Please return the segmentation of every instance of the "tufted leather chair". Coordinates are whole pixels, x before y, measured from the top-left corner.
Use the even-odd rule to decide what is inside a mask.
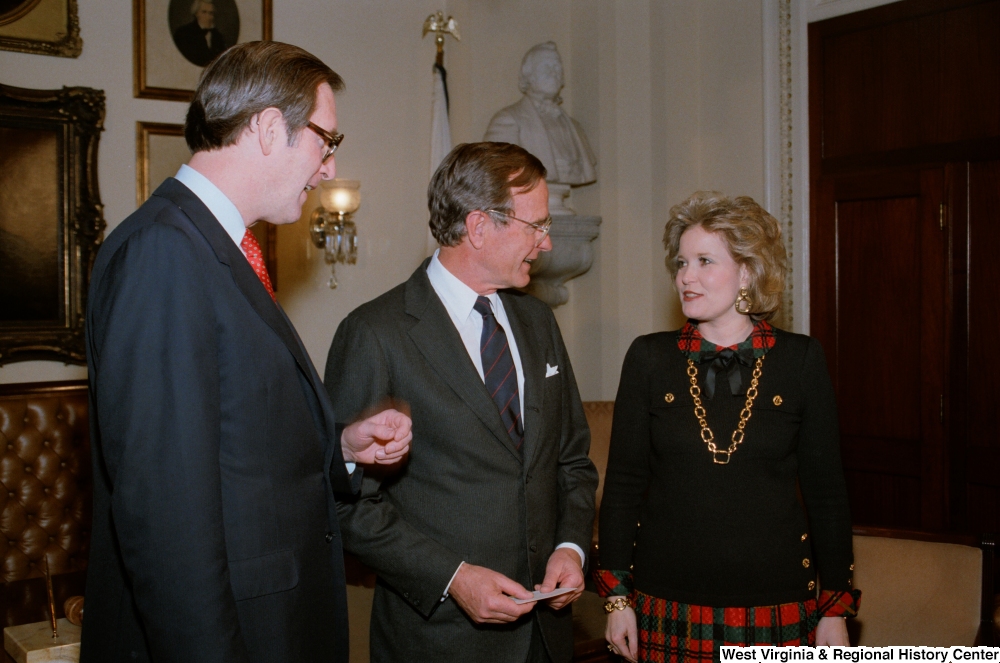
[[[92,495],[87,389],[86,381],[0,385],[0,553],[2,582],[10,582],[44,575],[46,559],[52,575],[86,569],[90,540]]]

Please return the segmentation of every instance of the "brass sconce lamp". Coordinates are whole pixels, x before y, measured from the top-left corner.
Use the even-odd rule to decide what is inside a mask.
[[[360,206],[360,182],[355,180],[335,179],[320,182],[320,200],[322,205],[312,213],[310,229],[313,242],[319,248],[324,249],[325,262],[331,266],[331,276],[328,283],[331,290],[338,287],[335,269],[337,263],[346,264],[355,264],[357,260],[357,236],[356,227],[351,218]]]

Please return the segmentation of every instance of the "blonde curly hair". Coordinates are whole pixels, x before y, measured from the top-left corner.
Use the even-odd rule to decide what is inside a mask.
[[[680,239],[686,230],[699,225],[705,230],[719,235],[737,264],[746,268],[749,275],[748,295],[752,303],[749,315],[754,321],[772,318],[781,306],[786,270],[786,253],[778,221],[749,196],[731,198],[715,191],[697,191],[684,201],[670,209],[663,240],[666,251],[666,265],[672,280],[676,280],[678,269],[677,257]]]

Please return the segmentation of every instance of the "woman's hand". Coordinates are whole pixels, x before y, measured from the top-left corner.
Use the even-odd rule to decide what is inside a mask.
[[[842,617],[822,617],[819,621],[816,631],[816,646],[850,646],[848,634],[846,626],[846,620]]]
[[[634,610],[630,606],[620,610],[614,610],[608,616],[605,635],[606,639],[612,648],[611,652],[621,656],[632,662],[637,661],[638,647],[637,622]]]

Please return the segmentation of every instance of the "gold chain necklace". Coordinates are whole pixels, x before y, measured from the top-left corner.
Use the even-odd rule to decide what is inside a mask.
[[[697,383],[698,372],[693,360],[687,359],[687,374],[691,384],[689,390],[695,404],[694,413],[700,423],[700,434],[708,449],[713,455],[713,463],[725,465],[729,463],[731,456],[744,439],[744,430],[752,414],[752,406],[758,393],[757,389],[764,357],[760,356],[757,360],[753,371],[751,384],[747,392],[745,405],[740,414],[740,419],[736,429],[732,432],[731,443],[727,450],[719,450],[714,443],[714,436],[705,419],[706,411],[702,404],[700,397],[701,390]]]

